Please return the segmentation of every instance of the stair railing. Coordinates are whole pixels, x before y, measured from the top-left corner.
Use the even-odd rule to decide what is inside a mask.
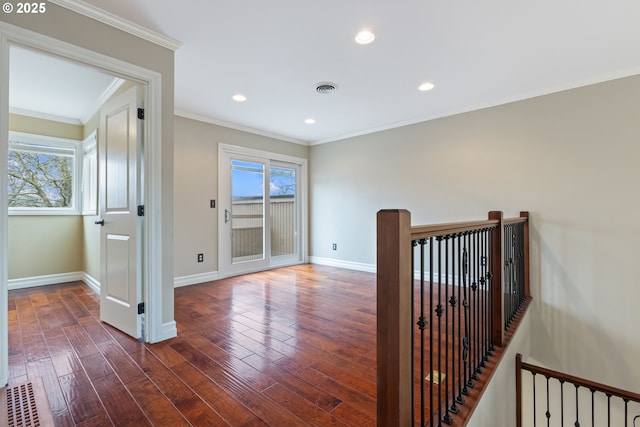
[[[513,327],[514,319],[529,296],[529,257],[528,212],[522,212],[519,218],[504,219],[501,211],[491,211],[487,220],[411,227],[411,214],[405,210],[384,210],[377,213],[377,418],[380,426],[407,426],[419,421],[419,426],[452,424],[462,405],[468,404],[469,389],[475,387],[495,349],[505,344],[505,332]]]
[[[538,423],[545,426],[601,426],[640,427],[640,394],[624,390],[538,366],[522,361],[522,354],[516,354],[516,426],[520,427],[524,425],[537,427]],[[528,377],[523,378],[523,371],[529,373]],[[523,380],[527,383],[526,389]]]

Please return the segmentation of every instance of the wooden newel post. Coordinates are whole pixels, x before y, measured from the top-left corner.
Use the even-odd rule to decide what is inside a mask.
[[[516,427],[522,427],[522,365],[522,356],[519,352],[516,356],[516,392]]]
[[[523,244],[524,248],[524,292],[526,297],[531,297],[530,288],[530,251],[529,246],[530,242],[529,237],[530,223],[530,217],[529,212],[523,211],[519,213],[521,218],[526,218],[526,222],[524,224],[524,240]]]
[[[488,218],[490,220],[498,220],[498,224],[492,232],[491,239],[491,245],[492,301],[491,324],[491,340],[493,345],[498,346],[503,346],[504,340],[504,306],[503,302],[504,294],[504,248],[504,226],[503,222],[504,216],[502,211],[490,211]]]
[[[413,426],[412,413],[412,389],[413,385],[411,363],[412,338],[411,299],[412,288],[411,243],[411,214],[405,210],[382,210],[377,213],[377,426]]]

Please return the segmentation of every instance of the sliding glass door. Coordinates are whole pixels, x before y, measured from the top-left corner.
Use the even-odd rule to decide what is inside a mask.
[[[278,156],[222,145],[219,160],[220,180],[219,184],[220,198],[220,274],[228,275],[260,270],[273,267],[303,262],[302,243],[302,210],[301,173],[303,164],[271,158]]]

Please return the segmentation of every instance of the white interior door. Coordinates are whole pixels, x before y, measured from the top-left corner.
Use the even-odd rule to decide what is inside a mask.
[[[101,109],[98,145],[99,167],[99,202],[100,220],[96,222],[101,228],[101,241],[100,314],[101,320],[136,338],[142,338],[142,317],[138,313],[138,304],[142,302],[142,287],[141,272],[138,267],[142,254],[141,245],[142,217],[138,217],[138,206],[142,200],[140,168],[142,127],[138,125],[137,110],[140,105],[140,89],[135,87],[109,100]]]

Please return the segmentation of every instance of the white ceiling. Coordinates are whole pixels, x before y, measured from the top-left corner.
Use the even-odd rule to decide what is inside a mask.
[[[75,124],[84,124],[123,81],[93,68],[65,60],[36,51],[15,46],[10,47],[10,78],[9,103],[11,112],[55,120]]]
[[[499,104],[592,83],[640,73],[640,0],[523,0],[451,0],[445,1],[423,0],[272,0],[216,0],[85,0],[92,5],[182,42],[175,55],[175,113],[303,143],[318,143]],[[353,41],[357,31],[366,27],[377,35],[372,45],[358,45]],[[316,82],[333,81],[340,87],[334,94],[316,94]],[[431,92],[419,92],[416,87],[426,80],[436,84]],[[230,96],[241,92],[249,99],[243,103],[233,102]],[[310,116],[317,121],[311,126],[303,122]]]

